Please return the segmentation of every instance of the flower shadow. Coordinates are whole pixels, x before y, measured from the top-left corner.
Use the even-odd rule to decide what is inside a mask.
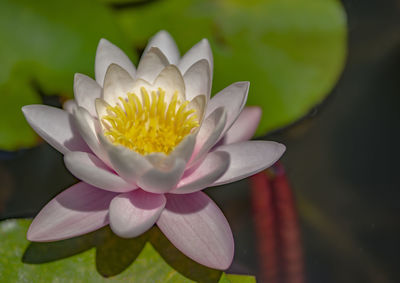
[[[95,247],[101,233],[103,233],[103,229],[90,233],[82,236],[60,241],[50,242],[31,242],[26,249],[24,253],[22,258],[22,262],[32,264],[39,264],[46,263],[62,259],[73,256]]]
[[[103,240],[97,245],[96,254],[96,270],[104,277],[108,277],[118,275],[131,265],[139,255],[141,252],[148,239],[148,233],[142,234],[141,236],[134,238],[126,239],[119,237],[112,232],[108,225],[103,232]]]
[[[116,276],[124,271],[135,261],[142,251],[146,243],[150,243],[167,264],[184,276],[196,282],[212,283],[219,282],[222,275],[221,271],[208,268],[193,261],[180,252],[163,234],[156,226],[149,231],[138,237],[129,239],[121,238],[114,234],[108,226],[91,233],[70,239],[60,241],[39,243],[40,242],[31,242],[26,249],[22,258],[22,262],[29,264],[43,264],[67,258],[84,252],[92,248],[96,248],[96,269],[98,273],[104,277]]]

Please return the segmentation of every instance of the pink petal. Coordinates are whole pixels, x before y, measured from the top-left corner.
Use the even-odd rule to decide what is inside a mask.
[[[248,140],[252,138],[255,133],[259,123],[261,116],[262,112],[261,108],[256,106],[250,107],[245,107],[236,121],[231,127],[225,134],[222,141],[222,144],[229,144]]]
[[[85,183],[81,182],[74,185],[62,192],[49,202],[39,213],[34,219],[29,228],[27,235],[28,240],[40,242],[44,242],[61,240],[81,235],[98,229],[108,224],[108,208],[111,201],[117,194],[105,191],[91,186]]]
[[[220,185],[233,182],[247,177],[257,173],[273,165],[282,155],[286,148],[283,144],[270,141],[246,141],[227,145],[224,145],[216,148],[216,151],[222,151],[228,153],[230,156],[230,166],[223,176],[216,181],[212,186]]]
[[[150,229],[157,220],[165,206],[166,200],[164,195],[149,193],[139,189],[135,191],[118,195],[111,201],[109,214],[110,226],[114,233],[120,236],[120,237],[129,238],[138,236]]]
[[[95,63],[95,76],[96,80],[102,88],[105,76],[108,67],[113,63],[119,65],[129,73],[131,77],[134,77],[136,72],[135,67],[130,60],[126,54],[119,48],[105,39],[101,39],[98,45],[96,54]]]
[[[198,61],[189,68],[184,75],[184,79],[186,91],[186,100],[190,100],[198,95],[202,94],[206,95],[208,101],[210,97],[211,85],[211,76],[209,64],[206,58]]]
[[[225,127],[222,133],[222,135],[227,131],[236,120],[243,108],[246,102],[249,88],[249,82],[236,82],[227,87],[212,97],[210,101],[207,106],[206,117],[216,109],[223,106],[227,113],[227,119]]]
[[[212,268],[224,270],[228,268],[232,261],[234,253],[234,243],[232,233],[228,223],[222,212],[212,200],[202,192],[194,192],[196,193],[181,195],[167,195],[167,203],[157,222],[158,226],[168,239],[182,252],[187,256],[201,264]]]
[[[169,61],[170,64],[176,64],[178,61],[180,57],[179,51],[174,40],[170,34],[166,31],[165,30],[161,30],[156,34],[152,37],[145,49],[144,53],[148,52],[151,48],[151,47],[155,47],[159,48]]]
[[[202,39],[202,40],[192,47],[181,59],[178,64],[178,68],[181,70],[182,74],[185,74],[188,69],[194,64],[198,61],[204,59],[208,61],[210,70],[210,76],[212,80],[213,68],[213,57],[211,48],[209,43],[207,39]]]
[[[100,87],[98,83],[91,78],[85,75],[77,73],[74,78],[74,93],[75,99],[78,105],[88,110],[92,116],[96,116],[95,103],[94,105],[96,99],[101,97],[102,88]]]
[[[192,158],[189,163],[189,167],[196,165],[197,162],[201,160],[214,145],[218,140],[225,126],[226,122],[226,113],[224,108],[220,107],[208,116],[203,122],[197,136],[196,141],[195,148],[193,153]]]
[[[114,192],[128,192],[138,188],[136,186],[127,182],[115,173],[110,170],[108,166],[95,156],[93,154],[81,152],[69,152],[64,157],[65,164],[67,168],[74,176],[83,181],[89,184],[102,189]]]
[[[165,56],[161,51],[161,50],[156,47],[152,47],[148,52],[144,53],[139,63],[137,71],[136,77],[144,80],[150,83],[153,83],[155,79],[162,70],[169,64],[168,60]]]
[[[219,178],[225,173],[229,166],[230,161],[229,154],[222,152],[215,152],[208,154],[200,166],[192,172],[184,174],[188,176],[183,177],[178,184],[177,189],[171,192],[175,194],[185,194],[195,192],[203,189],[209,186]]]
[[[29,124],[37,133],[40,136],[56,149],[64,154],[70,151],[90,151],[85,142],[81,137],[77,129],[72,121],[72,115],[66,111],[57,108],[44,105],[28,105],[21,108]]]

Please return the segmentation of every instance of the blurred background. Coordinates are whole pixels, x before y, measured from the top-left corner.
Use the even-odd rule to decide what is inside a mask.
[[[76,181],[63,165],[62,155],[45,143],[29,128],[20,111],[22,105],[40,103],[60,107],[65,100],[72,97],[73,75],[78,72],[93,76],[95,50],[99,39],[103,37],[120,46],[136,64],[149,38],[160,29],[167,29],[175,39],[182,54],[203,37],[208,38],[213,49],[215,62],[213,94],[235,81],[246,80],[251,82],[248,105],[260,105],[263,109],[263,117],[257,133],[258,138],[283,142],[288,150],[278,165],[250,179],[207,190],[224,212],[232,227],[236,243],[235,260],[229,272],[256,275],[260,282],[398,282],[400,275],[398,264],[400,230],[398,221],[400,196],[397,161],[400,157],[399,110],[400,70],[400,0],[352,0],[225,0],[211,1],[147,0],[47,1],[0,0],[0,94],[2,110],[0,116],[0,219],[34,216],[52,197]]]

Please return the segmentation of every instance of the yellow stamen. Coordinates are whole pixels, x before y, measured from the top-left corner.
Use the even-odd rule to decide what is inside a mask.
[[[107,114],[101,117],[101,121],[105,129],[104,133],[110,140],[113,144],[125,146],[143,155],[156,152],[161,152],[167,154],[171,153],[176,146],[195,128],[199,126],[198,118],[195,114],[195,109],[188,109],[189,101],[182,102],[178,100],[178,92],[174,93],[168,105],[165,101],[165,91],[161,89],[150,93],[142,86],[141,91],[142,100],[141,101],[135,93],[128,93],[126,98],[119,97],[121,104],[107,107]]]

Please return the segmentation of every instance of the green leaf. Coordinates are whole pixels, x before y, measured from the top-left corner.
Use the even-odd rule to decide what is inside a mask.
[[[0,233],[1,237],[0,246],[2,253],[0,260],[0,282],[115,282],[219,282],[223,283],[256,282],[253,276],[231,275],[199,265],[182,254],[170,243],[156,227],[139,237],[131,239],[122,239],[113,234],[108,226],[95,232],[83,236],[57,242],[43,243],[31,243],[26,240],[26,233],[31,221],[22,219],[13,219],[0,222]]]
[[[260,105],[263,109],[263,116],[257,134],[264,134],[292,123],[306,114],[317,104],[323,100],[335,84],[343,68],[346,52],[346,18],[344,10],[339,1],[335,0],[272,0],[264,1],[232,0],[218,1],[191,0],[189,1],[172,0],[168,1],[158,1],[132,9],[120,9],[118,20],[135,47],[144,47],[148,38],[161,28],[169,31],[175,38],[182,51],[186,51],[203,37],[209,39],[213,49],[215,61],[213,92],[215,93],[233,82],[247,80],[251,82],[248,105]]]
[[[0,96],[2,108],[0,112],[0,148],[10,150],[35,145],[38,139],[24,119],[21,110],[22,105],[37,103],[42,103],[40,94],[50,95],[55,94],[65,97],[72,97],[73,77],[76,72],[93,75],[95,53],[97,44],[101,37],[105,37],[129,51],[122,38],[121,33],[110,10],[102,4],[88,0],[39,1],[23,0],[1,0],[0,5],[0,37],[2,41],[0,48]]]

